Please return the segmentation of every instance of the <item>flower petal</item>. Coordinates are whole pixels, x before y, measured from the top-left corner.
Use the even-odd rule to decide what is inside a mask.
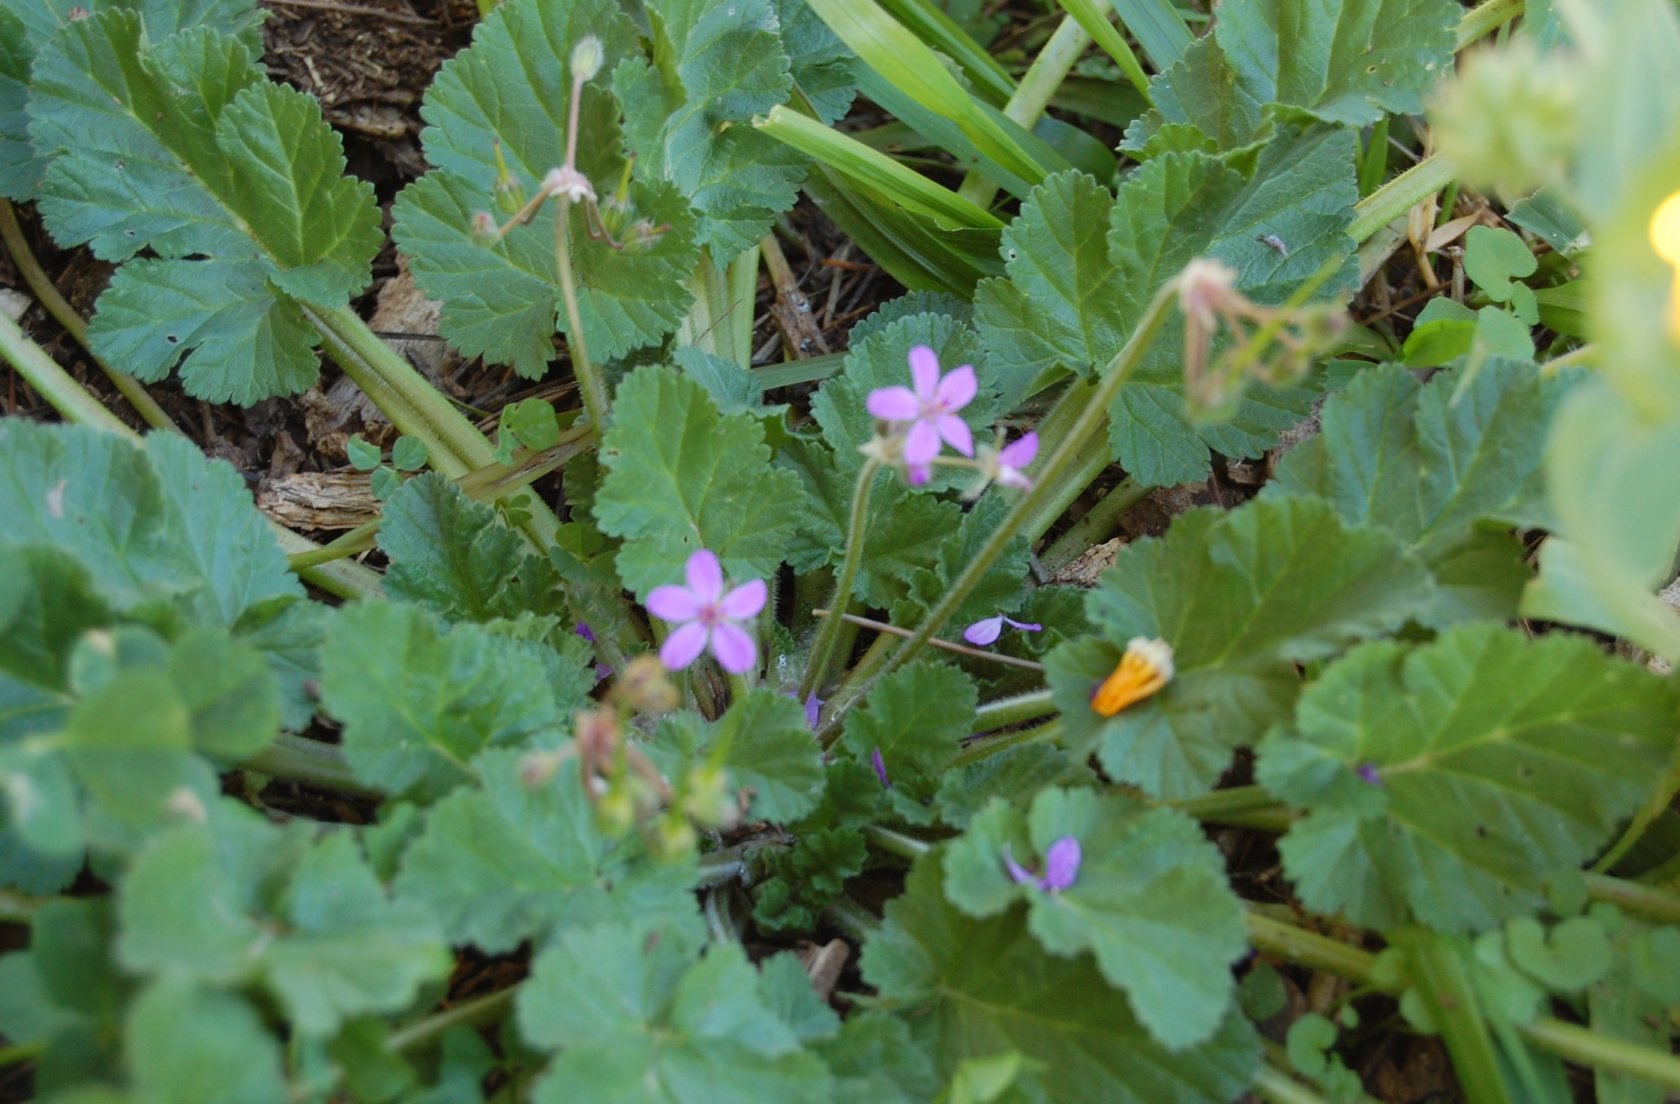
[[[972,366],[964,365],[953,370],[941,379],[934,394],[934,398],[946,412],[952,412],[962,409],[974,398],[977,392],[977,378]]]
[[[901,385],[871,390],[865,403],[872,417],[888,421],[913,421],[920,415],[921,405],[913,392]]]
[[[892,789],[892,784],[880,748],[877,746],[872,749],[871,756],[871,763],[878,778],[883,788]]]
[[[1005,844],[1002,849],[1002,860],[1009,875],[1016,884],[1038,886],[1038,879],[1014,860],[1009,844]]]
[[[695,600],[703,605],[716,603],[723,593],[724,581],[722,570],[716,555],[707,549],[698,549],[690,557],[686,565],[686,578]]]
[[[714,627],[711,639],[711,650],[724,670],[732,674],[744,674],[757,667],[757,647],[753,637],[737,625],[723,621]]]
[[[998,459],[1003,466],[1022,470],[1031,463],[1037,454],[1039,443],[1036,432],[1029,432],[1017,440],[1005,446],[999,453]]]
[[[992,644],[999,638],[1005,618],[1000,615],[978,621],[968,626],[963,633],[964,640],[975,645],[983,646]]]
[[[1028,623],[1017,621],[1003,614],[1002,620],[1018,630],[1035,632],[1042,631],[1042,624],[1038,623]]]
[[[735,620],[745,620],[755,617],[765,606],[767,599],[767,586],[763,579],[754,579],[730,590],[722,599],[719,607],[726,616]]]
[[[660,650],[660,661],[670,670],[680,670],[691,664],[704,649],[710,634],[707,628],[698,621],[690,621],[677,629],[669,635]]]
[[[909,465],[907,469],[907,481],[910,486],[922,486],[929,482],[931,475],[931,467],[927,465]]]
[[[906,463],[912,467],[929,464],[940,451],[940,434],[930,419],[923,419],[915,422],[906,436],[902,454]]]
[[[1009,467],[1003,467],[999,472],[996,478],[997,484],[1022,490],[1032,490],[1033,482],[1015,468]]]
[[[961,418],[951,414],[947,414],[937,417],[937,433],[958,452],[965,456],[973,456],[974,450],[971,430]]]
[[[1045,873],[1039,883],[1041,888],[1051,891],[1065,890],[1073,885],[1077,879],[1081,863],[1082,851],[1078,838],[1066,835],[1053,843],[1045,854]]]
[[[821,708],[824,700],[818,698],[813,691],[806,699],[804,705],[805,715],[808,727],[814,732],[818,729],[819,725]]]
[[[654,588],[646,600],[646,609],[654,615],[668,621],[677,622],[693,621],[699,614],[701,604],[689,588],[677,585],[665,585]]]
[[[929,346],[919,345],[909,349],[908,358],[911,371],[915,395],[921,403],[931,403],[941,382],[937,354]]]

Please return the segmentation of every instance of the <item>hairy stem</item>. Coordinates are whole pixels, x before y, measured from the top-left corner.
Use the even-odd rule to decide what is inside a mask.
[[[597,433],[604,432],[609,409],[609,401],[602,377],[594,365],[587,349],[578,301],[576,284],[571,255],[569,217],[573,202],[562,195],[558,200],[555,225],[555,245],[557,270],[568,321],[567,348],[575,377],[578,381],[586,412]]]
[[[0,197],[0,239],[37,299],[47,311],[93,359],[110,381],[149,426],[155,429],[180,432],[177,425],[136,378],[109,365],[89,348],[87,323],[59,291],[42,268],[27,243],[10,202]]]
[[[1062,726],[1059,719],[1031,728],[1020,729],[996,736],[978,738],[968,742],[953,760],[953,767],[960,767],[975,763],[1012,749],[1033,743],[1053,743],[1059,738]]]
[[[983,732],[1052,715],[1057,711],[1048,688],[992,701],[982,704],[976,714],[975,731]]]
[[[874,481],[880,469],[880,461],[869,456],[861,467],[855,489],[849,519],[844,559],[828,609],[842,613],[849,610],[853,589],[861,562],[865,537],[868,504]],[[816,690],[829,666],[844,618],[830,615],[823,620],[814,639],[797,695],[798,701],[803,701]]]

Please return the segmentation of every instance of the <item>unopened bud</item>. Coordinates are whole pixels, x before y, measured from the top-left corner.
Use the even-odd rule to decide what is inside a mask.
[[[603,833],[610,838],[619,838],[628,833],[636,822],[636,800],[624,785],[614,785],[595,803],[597,822]]]
[[[658,818],[652,842],[652,849],[657,857],[672,861],[680,859],[691,853],[698,843],[698,834],[686,818],[674,812]]]
[[[524,756],[518,763],[518,774],[521,784],[528,789],[535,790],[547,784],[555,776],[565,756],[559,751],[537,751]]]
[[[604,63],[604,52],[601,40],[593,35],[588,35],[578,41],[573,48],[570,60],[570,66],[574,79],[579,82],[585,82],[594,78],[600,71]]]
[[[681,695],[663,664],[653,654],[643,654],[629,661],[615,688],[622,701],[639,713],[658,714],[673,711],[681,705]]]
[[[469,226],[469,233],[475,244],[487,247],[494,244],[499,238],[499,229],[495,219],[488,211],[478,211],[472,215]]]
[[[722,768],[708,764],[703,764],[690,769],[685,782],[685,792],[682,799],[682,811],[702,826],[714,829],[732,828],[739,819],[739,807],[729,792],[726,772]]]
[[[547,195],[566,198],[573,202],[581,202],[586,199],[593,199],[595,195],[593,187],[588,178],[575,169],[562,167],[551,170],[543,179],[542,188]]]
[[[504,214],[511,215],[517,214],[525,205],[526,195],[523,185],[517,180],[510,177],[497,183],[494,189],[495,200],[498,207]]]

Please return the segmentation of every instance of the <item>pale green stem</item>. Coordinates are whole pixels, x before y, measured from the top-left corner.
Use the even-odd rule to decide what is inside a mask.
[[[828,607],[831,611],[843,612],[849,609],[857,574],[860,567],[866,536],[867,508],[874,481],[880,469],[880,461],[869,456],[861,467],[855,489],[850,513],[844,557],[833,595]],[[823,620],[817,631],[796,698],[802,702],[817,689],[827,670],[844,620],[837,616],[829,616]]]
[[[1059,483],[1050,488],[1030,517],[1023,522],[1022,529],[1030,542],[1037,542],[1073,504],[1112,462],[1111,446],[1103,426],[1099,424],[1097,432],[1084,440],[1078,453],[1073,457]],[[1036,483],[1042,476],[1031,475]]]
[[[1288,806],[1279,802],[1260,786],[1243,786],[1218,791],[1171,803],[1176,807],[1199,820],[1237,827],[1246,827],[1275,832],[1286,831],[1295,816]]]
[[[1532,1042],[1569,1060],[1598,1069],[1610,1070],[1649,1080],[1673,1090],[1680,1090],[1680,1059],[1671,1054],[1603,1036],[1590,1030],[1549,1017],[1539,1017],[1529,1023],[1516,1025],[1516,1031]],[[1260,951],[1315,969],[1321,969],[1349,979],[1358,984],[1381,990],[1373,978],[1375,956],[1331,939],[1251,911],[1246,916],[1250,940]]]
[[[1064,20],[1033,61],[1003,109],[1003,114],[1026,130],[1031,131],[1065,78],[1091,41],[1091,37],[1073,17]],[[970,168],[958,189],[958,194],[982,208],[988,209],[999,187],[976,168]]]
[[[1524,0],[1485,0],[1462,17],[1458,25],[1455,50],[1461,50],[1523,13],[1525,5]]]
[[[864,832],[874,846],[881,850],[913,862],[931,849],[932,845],[899,832],[874,824],[864,825]]]
[[[383,796],[381,791],[358,780],[338,746],[281,732],[273,744],[241,764],[245,769],[309,784],[320,788],[373,797]]]
[[[599,434],[604,432],[610,407],[604,382],[588,353],[578,300],[574,269],[571,256],[569,219],[572,202],[568,197],[562,196],[557,199],[555,230],[556,264],[563,302],[568,320],[567,350],[589,420]]]
[[[1251,1086],[1252,1091],[1268,1104],[1326,1104],[1324,1098],[1268,1064],[1262,1064],[1256,1069]]]
[[[980,706],[977,712],[974,727],[976,731],[984,732],[1051,715],[1057,711],[1049,690],[1044,689],[988,702]]]
[[[993,737],[985,737],[971,741],[960,751],[953,761],[953,767],[962,767],[1028,744],[1056,742],[1060,737],[1062,725],[1058,719],[1029,729],[1017,730]]]
[[[499,1017],[520,991],[523,982],[484,996],[468,1000],[422,1019],[406,1027],[394,1031],[387,1037],[385,1047],[387,1052],[395,1054],[421,1047],[439,1040],[452,1028],[462,1025],[477,1026]]]
[[[0,355],[14,367],[33,388],[69,422],[108,431],[137,444],[142,438],[93,397],[10,319],[0,314]],[[379,594],[379,575],[359,564],[340,563],[297,571],[300,577],[328,592],[347,598],[356,598]],[[269,520],[269,529],[287,553],[306,552],[318,548],[314,543]]]
[[[1680,924],[1680,894],[1640,883],[1589,872],[1585,877],[1589,893],[1594,899],[1611,902],[1629,911],[1663,923]]]
[[[1355,217],[1346,232],[1356,242],[1362,243],[1387,224],[1405,216],[1413,207],[1452,182],[1455,170],[1439,155],[1429,155],[1355,204]]]
[[[47,1045],[46,1040],[37,1040],[31,1042],[0,1047],[0,1069],[35,1060],[45,1052]]]
[[[43,307],[89,354],[114,386],[128,401],[148,425],[156,429],[179,432],[177,425],[135,377],[108,364],[89,347],[87,323],[63,296],[41,267],[37,259],[29,248],[10,202],[0,197],[0,237],[19,271]]]
[[[1054,573],[1114,533],[1123,514],[1147,496],[1148,489],[1128,477],[1112,489],[1040,555],[1041,566],[1048,572]]]
[[[848,685],[844,700],[831,704],[836,718],[866,693],[874,680],[913,659],[952,616],[989,569],[1002,556],[1018,532],[1043,504],[1062,492],[1089,439],[1103,431],[1109,405],[1135,373],[1171,310],[1178,286],[1175,278],[1159,288],[1126,344],[1105,369],[1091,399],[1065,439],[1033,477],[1033,489],[1024,492],[911,635],[880,664],[876,672],[868,678]]]

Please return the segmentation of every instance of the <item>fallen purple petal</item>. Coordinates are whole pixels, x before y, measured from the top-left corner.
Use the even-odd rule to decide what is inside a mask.
[[[871,762],[874,770],[882,786],[890,789],[892,786],[881,750],[878,746],[872,749],[871,756]]]
[[[1383,785],[1383,780],[1380,772],[1374,764],[1367,762],[1360,764],[1355,771],[1356,775],[1363,781],[1371,785],[1379,786]]]
[[[981,646],[990,645],[999,638],[1005,619],[1002,614],[994,617],[983,619],[968,626],[963,633],[963,639],[971,644]]]
[[[1053,843],[1046,853],[1046,866],[1045,873],[1039,884],[1042,889],[1051,892],[1057,892],[1070,888],[1077,879],[1082,859],[1082,850],[1079,841],[1074,836],[1065,836]]]

